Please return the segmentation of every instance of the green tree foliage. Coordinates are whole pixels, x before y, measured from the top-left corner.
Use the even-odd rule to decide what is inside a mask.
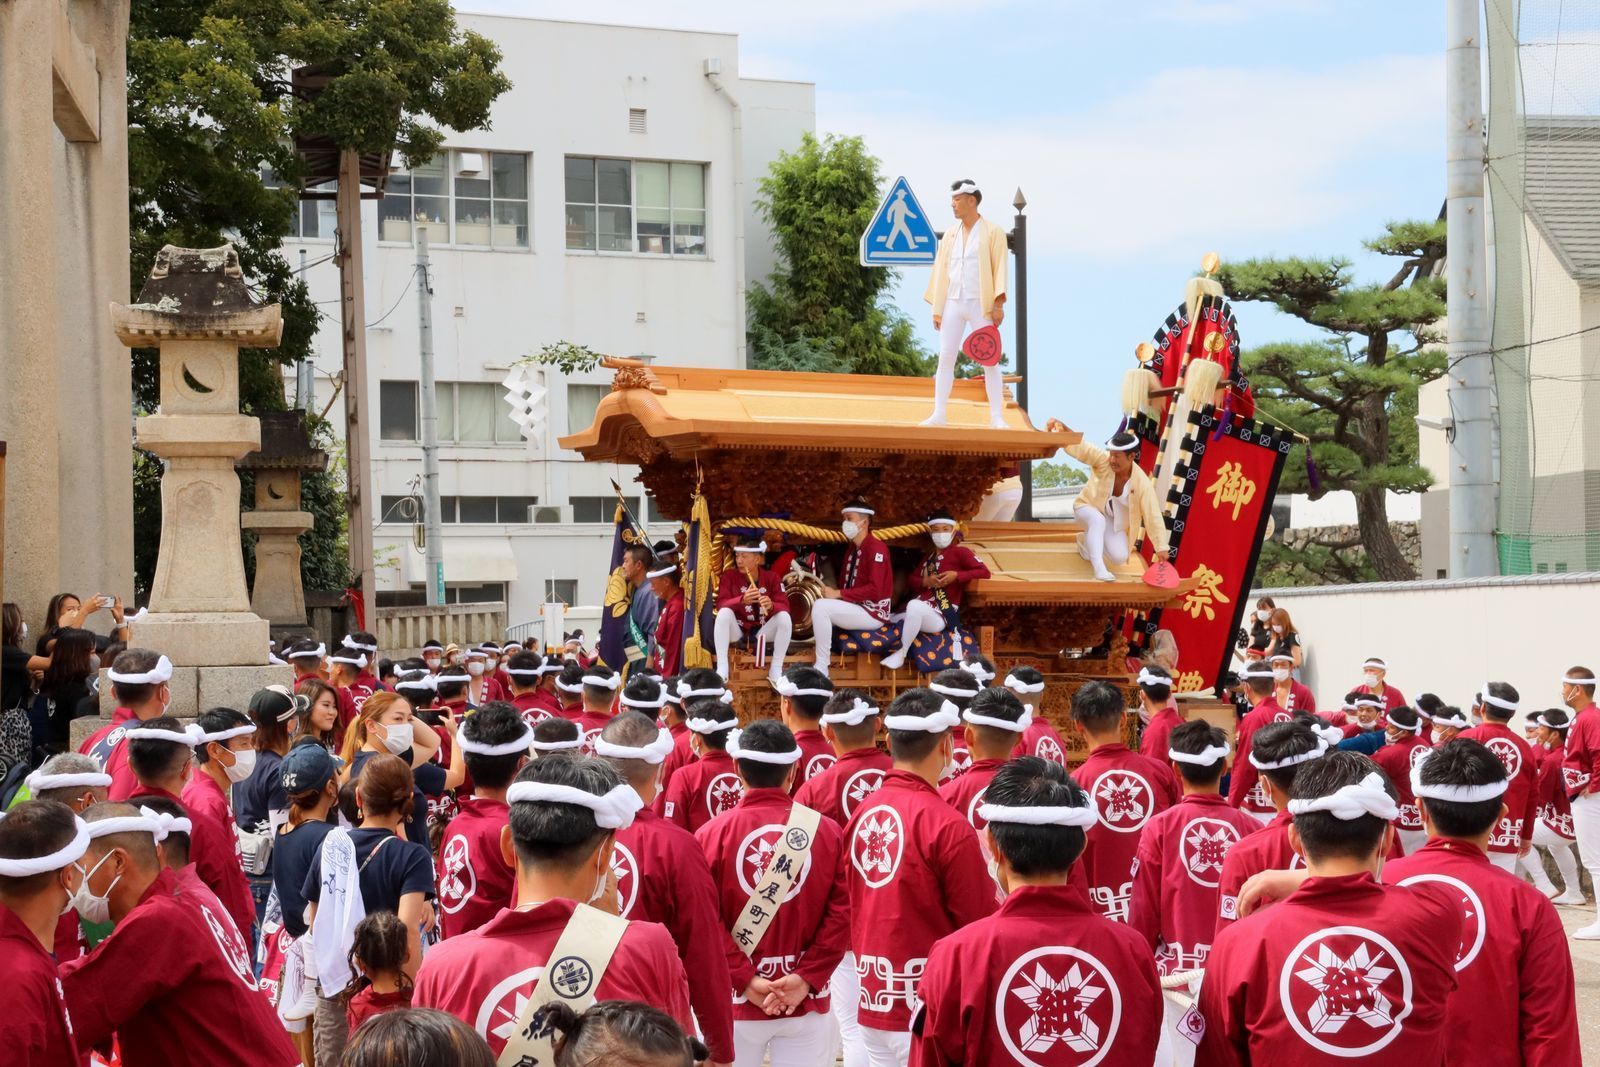
[[[1082,469],[1064,462],[1036,461],[1032,463],[1032,484],[1035,489],[1081,486],[1087,482],[1087,475]]]
[[[1356,284],[1346,259],[1273,259],[1224,264],[1219,277],[1232,300],[1264,302],[1329,334],[1318,341],[1267,344],[1245,352],[1243,364],[1264,415],[1308,436],[1321,481],[1320,490],[1312,490],[1298,449],[1286,468],[1279,491],[1319,496],[1333,490],[1351,490],[1357,502],[1359,541],[1316,544],[1297,554],[1277,546],[1265,556],[1259,581],[1347,582],[1370,577],[1404,581],[1417,576],[1396,545],[1386,512],[1385,492],[1423,492],[1433,479],[1418,461],[1415,415],[1419,386],[1442,375],[1445,366],[1437,326],[1445,315],[1445,286],[1436,269],[1446,253],[1443,221],[1389,223],[1383,235],[1365,244],[1369,250],[1402,260],[1396,275],[1387,284]]]
[[[279,366],[308,357],[321,314],[279,249],[293,224],[304,167],[294,148],[295,137],[324,137],[343,147],[376,154],[395,148],[412,164],[428,160],[443,142],[443,130],[486,128],[492,103],[511,83],[498,69],[501,54],[489,39],[459,29],[449,0],[140,0],[131,7],[128,42],[128,85],[131,287],[137,293],[160,246],[211,247],[231,240],[258,300],[282,304],[285,332],[278,348],[241,352],[241,402],[246,414],[285,407]],[[136,582],[147,591],[153,572],[160,519],[158,461],[135,454]],[[342,547],[334,526],[318,514],[317,528],[304,539],[306,584],[317,589],[344,573],[326,554]],[[160,402],[155,350],[135,350],[133,380],[136,408],[148,413]],[[302,67],[324,68],[333,77],[315,98],[296,96],[291,75]],[[331,494],[329,515],[343,507],[342,478],[311,494]],[[277,175],[287,187],[268,187],[262,180],[263,167]]]
[[[887,304],[883,296],[897,280],[897,272],[858,264],[858,238],[870,222],[878,200],[880,177],[878,160],[870,155],[859,137],[815,136],[808,133],[795,153],[781,153],[761,182],[757,209],[774,230],[780,264],[766,283],[751,283],[748,298],[748,341],[752,366],[768,369],[826,371],[895,375],[922,375],[930,370],[930,356],[918,343],[910,320]]]

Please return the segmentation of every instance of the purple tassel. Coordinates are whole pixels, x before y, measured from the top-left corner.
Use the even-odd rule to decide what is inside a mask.
[[[1306,473],[1311,495],[1321,494],[1322,484],[1315,462],[1309,442],[1306,446]]]
[[[1128,416],[1124,415],[1116,432],[1120,434],[1124,432],[1128,429],[1129,421]]]
[[[1227,394],[1222,412],[1210,441],[1215,442],[1221,439],[1231,422],[1233,407],[1233,396],[1231,388]]]

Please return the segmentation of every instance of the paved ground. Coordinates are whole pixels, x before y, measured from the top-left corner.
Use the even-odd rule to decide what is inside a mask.
[[[1600,941],[1570,941],[1577,991],[1577,1008],[1583,1046],[1583,1061],[1587,1064],[1600,1064]],[[1582,909],[1565,907],[1559,908],[1564,924],[1569,931],[1591,923],[1596,918],[1593,906]]]

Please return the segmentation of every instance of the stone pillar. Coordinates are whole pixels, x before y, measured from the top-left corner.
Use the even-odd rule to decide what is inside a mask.
[[[275,632],[306,626],[307,620],[301,572],[301,550],[298,536],[314,526],[314,518],[300,508],[303,471],[326,469],[328,455],[312,448],[299,411],[269,412],[260,416],[262,447],[239,462],[237,467],[255,471],[255,510],[244,514],[240,525],[257,533],[254,583],[251,593],[251,610],[270,621]]]

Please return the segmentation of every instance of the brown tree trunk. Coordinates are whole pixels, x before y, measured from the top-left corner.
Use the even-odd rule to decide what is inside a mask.
[[[1390,581],[1413,581],[1417,576],[1413,568],[1404,558],[1395,540],[1387,518],[1385,494],[1383,488],[1371,488],[1356,493],[1358,520],[1362,543],[1369,559],[1381,580]]]

